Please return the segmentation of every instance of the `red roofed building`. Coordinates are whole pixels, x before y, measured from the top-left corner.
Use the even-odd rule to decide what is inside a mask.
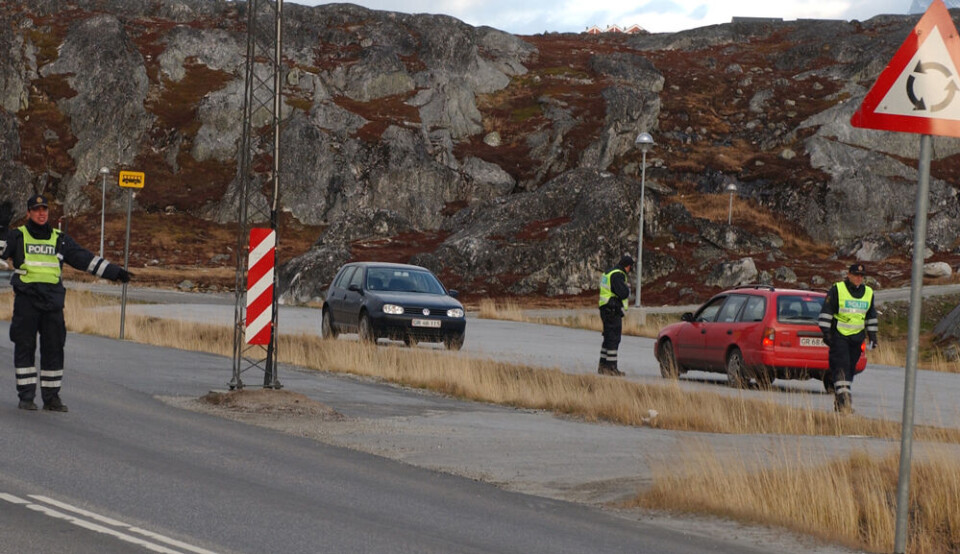
[[[637,24],[635,24],[625,29],[615,24],[606,26],[606,29],[602,29],[598,26],[594,25],[586,29],[587,34],[618,33],[635,34],[644,33],[647,31]]]

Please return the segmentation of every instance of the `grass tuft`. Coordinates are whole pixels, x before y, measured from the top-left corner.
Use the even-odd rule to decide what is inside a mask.
[[[898,455],[893,454],[877,458],[863,451],[852,452],[848,457],[826,463],[811,463],[811,452],[782,452],[773,455],[774,463],[769,452],[757,453],[758,459],[723,460],[707,448],[699,447],[683,457],[682,463],[660,468],[650,489],[640,494],[627,505],[680,512],[707,513],[751,523],[772,524],[852,547],[877,552],[892,552],[895,532],[896,495],[898,476]],[[955,452],[940,450],[913,462],[908,511],[911,515],[907,551],[917,554],[946,554],[960,551],[960,463]]]

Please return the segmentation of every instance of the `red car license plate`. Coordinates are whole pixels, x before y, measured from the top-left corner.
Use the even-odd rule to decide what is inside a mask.
[[[803,346],[822,347],[826,346],[821,337],[800,337],[800,345]]]

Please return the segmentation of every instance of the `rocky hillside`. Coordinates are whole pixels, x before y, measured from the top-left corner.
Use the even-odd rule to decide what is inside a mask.
[[[317,299],[339,265],[348,260],[375,259],[423,264],[469,296],[593,294],[599,273],[624,253],[637,251],[641,155],[633,143],[638,132],[649,131],[657,143],[648,155],[644,209],[644,303],[691,303],[739,281],[823,287],[854,259],[867,261],[880,286],[902,285],[909,276],[919,136],[853,129],[848,120],[919,16],[882,16],[866,21],[742,22],[654,36],[551,34],[521,37],[439,16],[378,12],[343,3],[312,8],[287,3],[284,52],[285,72],[280,243],[285,302]],[[100,166],[108,166],[108,256],[120,259],[126,196],[113,184],[120,168],[146,171],[147,185],[136,197],[131,265],[234,267],[233,193],[242,106],[245,4],[218,0],[0,0],[0,196],[21,205],[34,190],[52,193],[71,234],[90,247],[99,242]],[[960,140],[936,138],[927,260],[950,272],[960,260],[960,208],[956,186],[960,172]],[[736,185],[732,225],[727,225],[730,182]]]

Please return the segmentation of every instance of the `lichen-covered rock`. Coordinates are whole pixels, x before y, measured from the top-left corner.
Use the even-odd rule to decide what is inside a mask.
[[[66,190],[61,197],[68,214],[75,214],[88,207],[88,201],[80,192],[81,187],[94,180],[105,160],[119,160],[124,164],[134,159],[139,141],[153,120],[145,110],[144,103],[148,90],[148,80],[142,56],[116,16],[105,14],[81,20],[70,28],[57,60],[41,68],[40,73],[43,77],[58,75],[67,76],[67,81],[77,94],[58,103],[65,114],[70,117],[71,129],[78,143],[70,150],[76,164],[76,173],[65,178]]]
[[[668,34],[610,37],[544,35],[525,39],[486,27],[473,27],[450,17],[377,11],[350,4],[290,5],[285,10],[281,69],[280,210],[297,223],[323,227],[315,248],[280,272],[291,301],[316,298],[338,264],[352,256],[357,241],[387,241],[400,232],[441,237],[409,255],[469,292],[575,294],[596,288],[596,276],[625,252],[636,253],[641,208],[645,246],[642,278],[701,285],[718,263],[753,255],[772,281],[789,281],[786,266],[796,267],[794,230],[833,247],[838,258],[882,262],[911,253],[919,142],[915,135],[853,129],[849,118],[916,20],[903,16],[880,16],[864,22],[746,21]],[[21,204],[26,191],[45,189],[69,216],[95,210],[98,168],[141,165],[148,170],[149,189],[138,196],[141,209],[234,223],[246,201],[251,224],[267,221],[274,144],[261,133],[272,120],[272,104],[258,97],[252,116],[250,190],[245,198],[235,171],[243,129],[246,4],[221,0],[71,0],[68,12],[58,0],[33,0],[0,11],[0,197]],[[960,155],[960,142],[935,138],[926,254],[953,255],[960,240],[960,203],[951,170]],[[699,197],[718,193],[725,182],[735,182],[742,201],[783,221],[783,227],[743,219],[727,226]],[[636,136],[646,130],[658,140],[646,169],[647,191],[641,207]],[[258,81],[274,78],[264,57],[254,66]],[[121,198],[115,186],[108,191],[108,206]]]

